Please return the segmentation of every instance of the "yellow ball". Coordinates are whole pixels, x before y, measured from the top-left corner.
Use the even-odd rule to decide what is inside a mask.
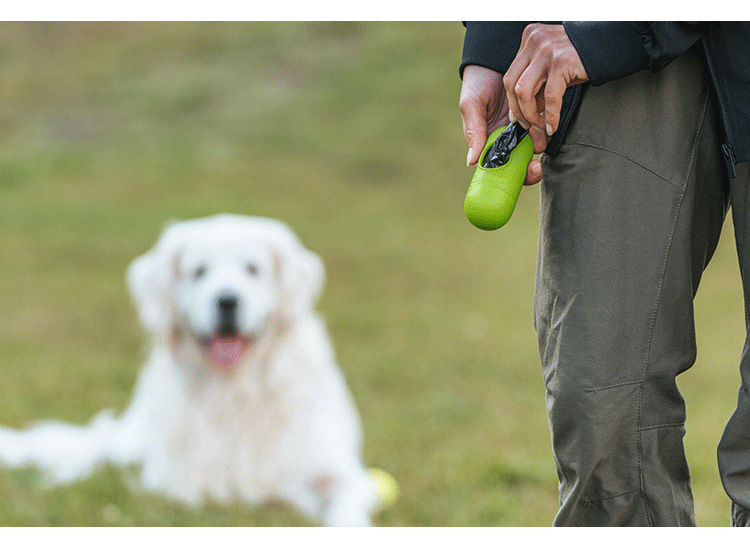
[[[400,493],[399,485],[393,476],[381,469],[377,468],[371,468],[368,470],[372,479],[374,486],[376,492],[382,508],[388,507],[394,504],[398,498]]]

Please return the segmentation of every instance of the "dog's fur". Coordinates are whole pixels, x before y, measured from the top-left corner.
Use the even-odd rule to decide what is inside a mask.
[[[131,403],[119,418],[105,410],[84,427],[48,421],[22,431],[0,428],[0,463],[10,467],[37,466],[55,483],[65,483],[89,476],[101,463],[139,467],[142,486],[188,503],[242,501],[257,503],[274,499],[290,502],[310,517],[328,525],[368,525],[377,503],[372,481],[361,463],[361,428],[355,404],[337,367],[324,325],[312,310],[323,284],[323,266],[318,256],[304,248],[286,225],[270,219],[222,215],[172,224],[148,253],[134,260],[126,275],[141,320],[151,337],[150,357],[140,374]]]

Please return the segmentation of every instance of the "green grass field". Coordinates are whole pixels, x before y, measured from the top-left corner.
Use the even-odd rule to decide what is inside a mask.
[[[513,219],[501,232],[482,233],[463,218],[463,197],[470,178],[457,104],[460,85],[457,70],[464,31],[460,23],[444,23],[52,24],[0,24],[0,323],[0,422],[17,427],[48,416],[82,423],[103,406],[123,410],[144,357],[144,338],[124,285],[127,263],[150,247],[167,221],[224,212],[271,216],[285,221],[325,260],[328,281],[319,309],[327,321],[343,369],[365,421],[365,463],[391,471],[404,492],[398,503],[379,516],[378,524],[389,526],[549,526],[557,507],[557,482],[550,446],[532,314],[539,189],[525,188]],[[688,404],[687,438],[699,525],[727,526],[729,505],[719,482],[714,449],[736,401],[737,365],[744,337],[742,301],[730,222],[697,300],[699,362],[679,380]],[[214,506],[198,511],[132,490],[130,474],[105,468],[87,481],[65,488],[42,488],[34,471],[0,471],[0,525],[308,525],[287,507]]]

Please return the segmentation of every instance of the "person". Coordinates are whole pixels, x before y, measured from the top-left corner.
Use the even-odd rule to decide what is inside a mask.
[[[696,356],[693,302],[702,273],[715,250],[727,210],[731,206],[744,293],[747,327],[750,321],[750,24],[745,22],[680,23],[674,22],[567,22],[558,24],[467,22],[460,73],[463,81],[459,103],[468,150],[467,164],[475,165],[490,131],[515,120],[530,130],[535,152],[543,154],[528,165],[526,184],[541,182],[540,225],[534,309],[553,449],[559,481],[560,506],[553,525],[612,526],[669,526],[696,525],[690,477],[683,446],[685,405],[674,379],[694,364]],[[731,504],[731,524],[750,526],[750,336],[741,358],[738,404],[723,433],[718,449],[719,472]]]

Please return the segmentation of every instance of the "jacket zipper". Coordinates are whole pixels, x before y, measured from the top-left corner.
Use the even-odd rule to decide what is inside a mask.
[[[583,94],[584,86],[586,84],[577,84],[574,88],[570,103],[565,113],[561,126],[559,126],[553,137],[555,141],[554,149],[548,149],[546,153],[552,157],[555,157],[564,142],[567,132],[574,118]]]
[[[732,179],[736,178],[736,171],[735,167],[736,163],[736,159],[732,145],[728,143],[724,143],[721,147],[725,162],[727,166],[730,175]]]
[[[568,112],[563,124],[562,133],[560,137],[561,142],[563,141],[567,133],[567,131],[574,117],[581,99],[583,91],[582,85],[578,85],[574,92]]]
[[[727,142],[721,145],[721,149],[728,172],[732,179],[736,178],[736,157],[731,142],[731,138],[729,132],[729,127],[727,123],[727,116],[724,103],[718,90],[719,88],[716,71],[712,61],[708,53],[709,47],[707,35],[712,32],[710,25],[706,28],[706,32],[702,37],[706,60],[716,93],[716,96],[719,107],[721,122]]]

